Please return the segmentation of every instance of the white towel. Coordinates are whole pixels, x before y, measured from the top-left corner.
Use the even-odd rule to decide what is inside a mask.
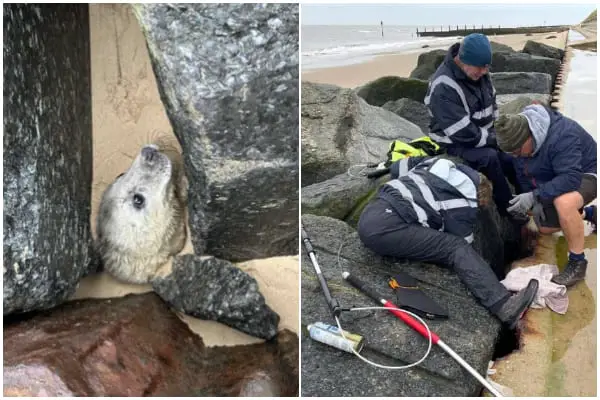
[[[551,281],[552,277],[559,272],[556,265],[544,264],[539,264],[532,266],[523,268],[523,267],[516,268],[509,272],[506,277],[501,283],[510,291],[519,291],[525,288],[531,279],[537,279],[539,282],[539,288],[535,298],[531,306],[533,308],[543,308],[547,306],[551,310],[560,314],[566,314],[569,302],[567,294],[567,290],[565,286],[556,284]]]

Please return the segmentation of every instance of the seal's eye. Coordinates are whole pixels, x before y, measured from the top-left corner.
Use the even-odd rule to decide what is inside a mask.
[[[143,207],[145,203],[145,197],[139,194],[135,194],[133,197],[133,204],[135,208],[139,209],[143,208]]]
[[[118,175],[115,179],[118,179],[124,175],[124,173],[122,173]]]

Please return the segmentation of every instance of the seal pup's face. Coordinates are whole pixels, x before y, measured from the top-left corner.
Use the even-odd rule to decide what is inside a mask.
[[[155,270],[171,256],[180,251],[185,241],[184,200],[181,193],[182,179],[182,170],[180,154],[171,154],[152,144],[143,147],[128,170],[121,174],[106,189],[101,200],[97,223],[97,237],[98,247],[106,269],[118,278],[131,282],[148,281]],[[125,271],[135,269],[136,278],[130,277],[131,273]],[[142,279],[138,277],[147,272],[148,277]]]

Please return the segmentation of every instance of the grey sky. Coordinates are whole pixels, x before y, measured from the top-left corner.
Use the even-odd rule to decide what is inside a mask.
[[[415,25],[419,26],[452,25],[463,24],[515,26],[541,25],[545,24],[550,25],[575,24],[580,22],[596,8],[595,4],[489,4],[483,5],[467,4],[322,4],[301,4],[302,25],[378,25],[382,19],[386,25]]]

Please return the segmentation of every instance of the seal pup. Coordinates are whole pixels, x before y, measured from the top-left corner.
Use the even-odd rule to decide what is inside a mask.
[[[105,270],[119,280],[131,283],[148,283],[153,279],[159,268],[184,247],[187,236],[185,219],[187,195],[187,181],[184,174],[182,157],[180,151],[166,141],[159,141],[154,144],[144,146],[134,160],[129,169],[120,175],[107,187],[102,196],[97,217],[96,230],[96,248]]]

